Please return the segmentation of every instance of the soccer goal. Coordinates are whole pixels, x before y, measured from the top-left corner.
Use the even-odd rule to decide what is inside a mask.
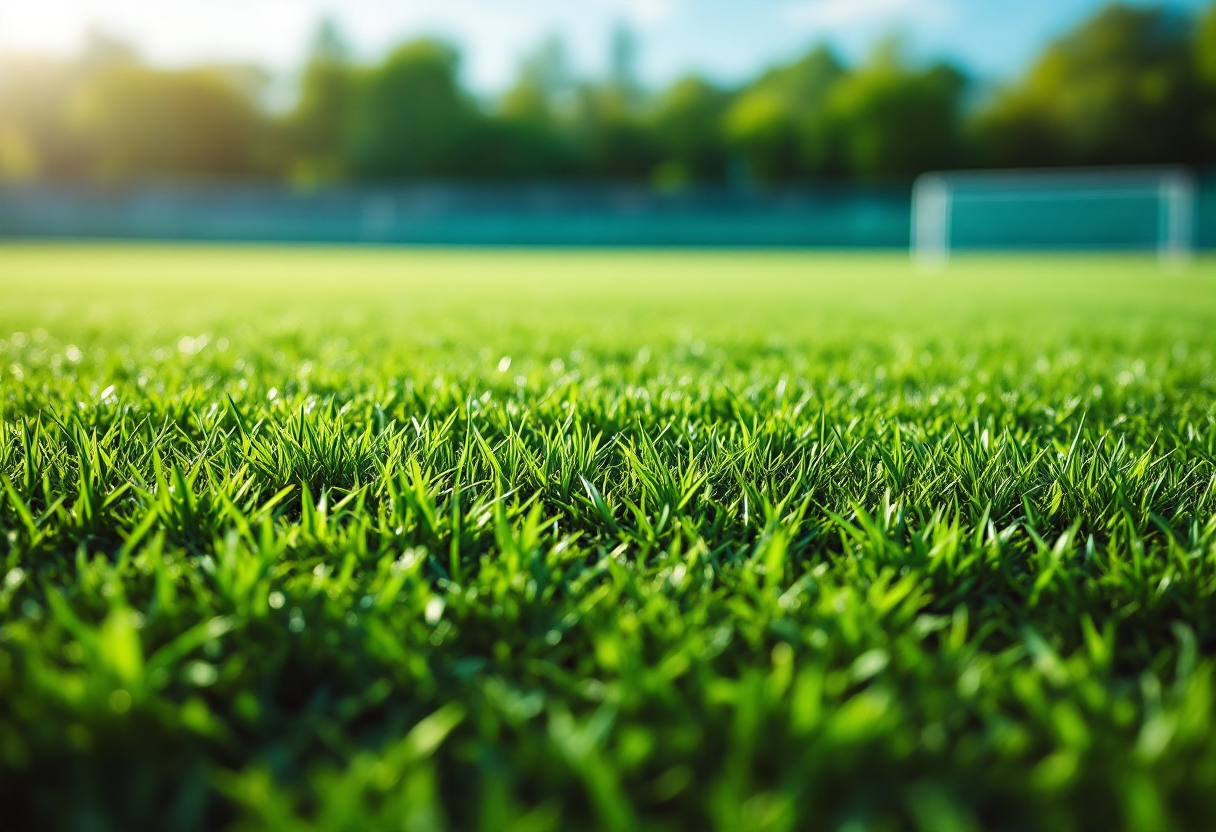
[[[923,265],[940,266],[959,250],[1048,250],[1109,251],[1156,250],[1164,262],[1176,263],[1187,260],[1194,251],[1196,185],[1191,172],[1178,168],[931,173],[921,176],[914,185],[912,211],[912,256]]]

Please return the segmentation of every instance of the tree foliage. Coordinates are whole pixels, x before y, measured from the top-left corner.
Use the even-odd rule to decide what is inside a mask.
[[[247,94],[229,77],[220,71],[203,69],[180,72],[162,72],[138,65],[112,67],[95,75],[84,86],[74,108],[76,126],[88,137],[94,170],[102,178],[236,176],[258,172],[267,137],[266,124]]]
[[[419,41],[396,49],[381,65],[359,72],[350,116],[347,152],[352,173],[361,178],[399,179],[460,175],[462,160],[458,152],[465,136],[473,129],[477,116],[475,108],[460,87],[457,79],[458,55],[449,46],[433,41]]]
[[[617,32],[610,76],[599,82],[576,78],[560,42],[550,37],[522,61],[517,83],[495,100],[478,100],[461,83],[459,54],[452,46],[428,39],[404,44],[376,62],[356,63],[332,21],[319,27],[294,105],[285,113],[269,112],[249,84],[225,66],[168,72],[148,66],[120,43],[95,35],[77,62],[7,58],[0,66],[0,181],[43,178],[69,180],[223,176],[289,177],[298,181],[553,180],[584,179],[648,181],[668,187],[745,179],[766,185],[826,178],[872,182],[906,182],[925,170],[969,166],[1031,166],[1178,163],[1200,166],[1216,163],[1216,3],[1197,16],[1163,8],[1111,4],[1046,49],[1024,76],[986,94],[955,66],[908,61],[893,42],[855,66],[821,45],[732,89],[692,75],[647,95],[634,76],[637,43]]]
[[[700,78],[688,77],[679,81],[664,93],[658,103],[653,119],[652,128],[664,159],[665,166],[662,172],[668,182],[673,184],[720,179],[725,175],[728,153],[721,126],[729,99],[729,94]]]
[[[1204,149],[1199,139],[1199,78],[1213,62],[1211,47],[1191,50],[1192,21],[1176,12],[1114,4],[1047,49],[1022,81],[1001,92],[993,104],[977,121],[977,145],[992,163],[1003,165],[1090,165],[1212,161],[1211,145]]]
[[[840,171],[859,179],[875,181],[908,179],[925,170],[955,166],[968,156],[961,137],[961,99],[966,79],[954,68],[939,64],[924,70],[910,70],[899,63],[893,54],[879,54],[871,64],[846,77],[832,87],[822,108],[808,132],[807,154],[813,165],[819,170]]]
[[[731,148],[742,162],[750,177],[762,181],[776,181],[806,174],[837,173],[819,159],[805,154],[804,148],[814,143],[813,138],[828,98],[837,85],[848,75],[847,70],[834,53],[824,47],[817,47],[795,63],[769,70],[754,84],[740,92],[735,98],[725,123],[725,134]]]
[[[1200,83],[1202,87],[1202,102],[1200,114],[1200,138],[1206,150],[1204,161],[1211,161],[1216,154],[1216,109],[1216,4],[1213,4],[1204,15],[1196,32],[1195,45],[1195,58]]]
[[[346,127],[351,117],[355,83],[348,50],[335,25],[329,21],[324,21],[315,39],[310,60],[301,79],[299,98],[294,110],[286,117],[284,125],[294,154],[290,167],[292,174],[302,178],[331,178],[344,174]]]

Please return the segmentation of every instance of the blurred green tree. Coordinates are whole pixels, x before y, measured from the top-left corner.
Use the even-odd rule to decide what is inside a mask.
[[[646,180],[651,178],[663,159],[662,149],[653,131],[641,112],[631,105],[632,94],[614,84],[599,86],[587,84],[577,92],[572,120],[573,136],[580,147],[585,175],[599,179]]]
[[[724,137],[729,148],[742,159],[751,178],[762,182],[793,178],[803,174],[824,172],[822,160],[804,151],[807,133],[820,119],[830,92],[847,73],[845,66],[829,48],[820,45],[794,63],[769,70],[754,83],[740,91],[725,118]]]
[[[130,46],[98,30],[86,32],[79,60],[65,61],[31,55],[8,55],[0,57],[0,178],[10,181],[33,180],[80,180],[88,177],[94,166],[94,150],[87,139],[72,127],[72,108],[81,88],[93,74],[118,67],[136,65],[139,57]]]
[[[880,48],[868,65],[844,76],[831,89],[821,110],[810,117],[803,152],[810,166],[817,171],[844,174],[870,181],[905,181],[929,169],[956,166],[966,155],[962,126],[962,101],[967,79],[957,70],[943,63],[923,69],[910,68],[900,57],[898,43],[890,43]]]
[[[73,123],[91,150],[94,175],[104,179],[177,177],[246,176],[267,171],[268,124],[246,89],[235,82],[233,73],[220,68],[165,72],[131,62],[106,66],[88,76],[72,106]]]
[[[1199,111],[1199,129],[1201,146],[1201,162],[1208,164],[1216,163],[1216,3],[1212,3],[1202,16],[1196,29],[1195,46],[1196,71],[1201,89],[1202,102]]]
[[[52,60],[26,57],[5,57],[0,62],[0,180],[9,182],[48,178],[78,172],[83,165],[80,150],[67,141],[70,135],[64,118],[72,89],[72,74],[68,67]]]
[[[640,48],[637,35],[632,28],[623,22],[619,22],[613,31],[609,45],[610,68],[607,83],[608,89],[622,100],[626,109],[635,109],[643,99],[642,87],[638,75]]]
[[[470,133],[477,127],[480,114],[458,84],[458,53],[448,45],[423,39],[403,46],[392,52],[382,64],[355,73],[347,140],[347,163],[351,174],[362,179],[416,179],[462,176],[468,168],[461,152],[467,145]]]
[[[975,121],[975,140],[987,163],[1005,166],[1086,165],[1198,162],[1202,156],[1198,124],[1198,89],[1191,45],[1191,18],[1173,10],[1115,4],[1107,7],[1070,34],[1049,47],[1021,81],[1002,91]],[[1201,45],[1201,67],[1210,62]]]
[[[1212,3],[1203,13],[1196,28],[1196,52],[1197,70],[1202,82],[1209,85],[1216,86],[1216,3]]]
[[[748,177],[761,182],[770,182],[795,176],[798,171],[798,129],[797,120],[789,104],[783,97],[771,90],[757,88],[742,93],[727,114],[725,122],[725,137],[728,144],[744,160]]]
[[[577,174],[583,166],[570,126],[575,87],[564,47],[558,38],[550,37],[523,60],[517,83],[502,97],[495,115],[481,119],[467,144],[471,175],[489,178],[532,179],[564,178]]]
[[[521,62],[520,73],[515,85],[504,95],[500,103],[500,112],[506,118],[553,125],[569,114],[576,87],[564,45],[557,37],[549,37]]]
[[[337,178],[346,172],[345,158],[346,142],[354,90],[354,70],[350,63],[350,51],[336,23],[331,19],[325,19],[318,27],[301,83],[298,102],[285,119],[284,129],[293,154],[290,171],[293,178],[304,182]]]
[[[657,173],[661,185],[678,186],[689,183],[719,180],[725,176],[728,152],[723,133],[723,120],[730,100],[728,94],[700,78],[688,77],[677,82],[657,100],[650,124],[663,156],[663,161]]]

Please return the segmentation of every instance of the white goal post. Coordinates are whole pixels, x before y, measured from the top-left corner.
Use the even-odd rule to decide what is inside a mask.
[[[918,178],[913,189],[911,243],[913,258],[928,267],[943,265],[955,250],[977,249],[1000,250],[1028,249],[1119,250],[1154,248],[1163,261],[1175,263],[1189,259],[1194,251],[1196,187],[1194,175],[1184,168],[1022,170],[929,173]]]

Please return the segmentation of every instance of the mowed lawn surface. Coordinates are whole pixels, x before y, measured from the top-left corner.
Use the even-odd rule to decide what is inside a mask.
[[[1021,258],[962,260],[940,274],[918,274],[898,255],[9,246],[0,250],[0,819],[5,829],[642,830],[1211,830],[1216,814],[1216,263],[1165,272],[1149,259]]]

